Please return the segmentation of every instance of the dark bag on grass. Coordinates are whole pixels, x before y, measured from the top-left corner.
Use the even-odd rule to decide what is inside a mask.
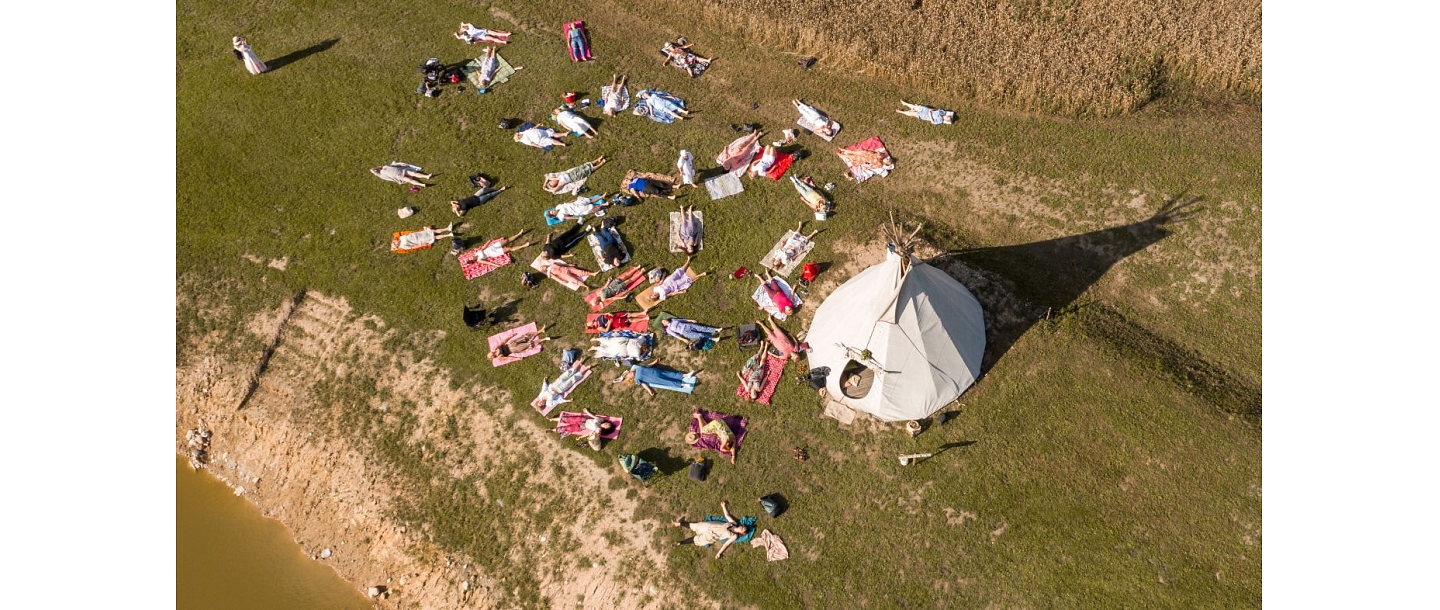
[[[770,494],[759,498],[759,502],[767,515],[772,518],[778,517],[784,510],[783,504],[775,494]]]
[[[703,458],[699,458],[689,466],[688,478],[694,481],[701,482],[705,481],[708,475],[708,462]]]

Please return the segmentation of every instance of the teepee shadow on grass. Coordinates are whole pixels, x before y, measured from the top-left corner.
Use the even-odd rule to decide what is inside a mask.
[[[1038,322],[1069,307],[1118,262],[1171,235],[1171,225],[1184,220],[1198,211],[1199,196],[1187,197],[1183,194],[1167,200],[1148,219],[1107,229],[1025,244],[972,249],[944,254],[928,262],[954,276],[971,289],[985,310],[987,343],[981,367],[982,378],[1019,338]]]

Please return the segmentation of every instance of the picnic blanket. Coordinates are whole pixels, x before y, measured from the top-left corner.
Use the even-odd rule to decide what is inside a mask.
[[[654,121],[667,124],[673,123],[680,118],[676,111],[685,109],[685,101],[667,92],[651,89],[646,89],[636,94],[638,99],[634,105],[633,114],[647,117]]]
[[[881,141],[878,137],[872,137],[852,145],[839,149],[837,153],[847,165],[851,177],[858,183],[876,175],[885,176],[894,168],[894,161]]]
[[[558,278],[549,276],[547,272],[552,265],[559,264],[569,264],[557,261],[548,261],[544,260],[543,253],[535,257],[530,266],[570,290],[577,291],[581,289],[584,285],[577,283],[568,283]]]
[[[418,230],[394,232],[392,236],[391,251],[397,253],[409,253],[431,248],[436,240],[433,227],[428,226]]]
[[[758,537],[751,541],[752,547],[766,548],[766,560],[772,562],[787,559],[789,556],[788,550],[779,536],[766,529],[761,532]]]
[[[744,166],[740,169],[705,180],[704,184],[706,189],[713,201],[738,194],[745,190],[739,177],[744,171]]]
[[[486,258],[482,254],[486,248],[502,240],[502,237],[490,240],[483,245],[473,248],[462,253],[457,257],[465,279],[472,280],[512,263],[513,259],[509,253],[503,253],[500,257]]]
[[[684,251],[680,244],[679,231],[682,214],[681,212],[670,212],[669,216],[670,220],[669,235],[669,252],[676,253]],[[704,224],[702,211],[695,211],[694,216],[697,222],[700,226],[697,236],[701,242],[696,250],[703,250],[703,226]]]
[[[751,297],[760,308],[781,321],[787,320],[787,315],[781,312],[762,284],[758,287]],[[782,278],[775,278],[782,293],[791,300],[797,310],[804,303],[792,290],[788,283]]]
[[[762,148],[759,143],[760,133],[757,131],[738,138],[726,146],[716,157],[716,162],[728,172],[732,172],[738,169],[748,168],[756,156],[761,152]]]
[[[723,419],[734,435],[734,443],[737,454],[745,435],[747,422],[745,417],[701,410],[695,410],[700,416],[706,422],[716,419]],[[688,431],[696,433],[699,437],[696,443],[690,446],[699,449],[707,449],[719,451],[719,442],[716,436],[708,434],[699,434],[700,427],[693,418],[689,418]]]
[[[657,283],[636,294],[635,298],[635,302],[640,305],[646,312],[669,298],[688,291],[688,289],[668,295],[662,299],[657,295],[655,289],[661,285]],[[686,268],[686,276],[693,280],[698,278],[698,275],[693,268]]]
[[[561,438],[580,433],[583,429],[582,426],[589,417],[583,413],[567,412],[561,412],[560,417],[561,421],[557,423],[555,431],[559,433]],[[600,420],[609,422],[614,426],[610,432],[601,434],[600,438],[611,440],[617,439],[624,418],[599,415],[593,416]]]
[[[758,519],[754,516],[745,516],[738,520],[739,524],[748,526],[748,530],[746,534],[735,539],[734,544],[741,544],[752,541],[756,534],[754,525]],[[704,519],[709,522],[727,523],[728,521],[722,516],[710,515]],[[707,547],[712,545],[702,545]]]
[[[618,279],[624,282],[624,290],[612,297],[607,299],[602,294],[604,286],[598,288],[584,298],[594,312],[600,312],[610,305],[623,299],[641,285],[645,279],[645,269],[637,265],[626,270],[613,279]]]
[[[789,230],[765,256],[760,262],[761,265],[772,270],[781,275],[788,276],[798,267],[803,259],[813,250],[815,243],[811,240],[805,238],[794,230]],[[791,239],[798,241],[803,239],[803,247],[797,249]]]
[[[475,88],[476,94],[483,94],[498,85],[507,81],[516,72],[521,68],[514,67],[496,51],[497,70],[488,87],[482,88],[480,82],[480,74],[483,57],[478,57],[467,62],[460,68],[465,77]]]
[[[588,334],[598,334],[605,331],[600,330],[599,323],[602,317],[608,317],[611,325],[610,330],[627,330],[637,332],[647,332],[649,327],[649,318],[637,320],[631,318],[630,314],[640,312],[617,312],[613,313],[595,313],[587,314],[584,332]]]
[[[489,337],[488,341],[489,351],[492,351],[513,337],[538,331],[538,325],[533,322],[522,326],[510,329]],[[499,367],[542,352],[543,344],[538,344],[530,349],[519,353],[513,353],[509,356],[503,356],[491,359],[492,367]]]
[[[602,250],[599,239],[593,232],[587,235],[586,239],[590,246],[601,272],[610,271],[616,267],[609,264],[604,260]],[[602,228],[597,231],[608,231],[614,235],[619,247],[623,254],[621,264],[627,263],[631,260],[631,256],[625,244],[618,231],[613,228]]]
[[[615,109],[615,112],[623,111],[630,106],[630,97],[627,86],[620,86],[619,90],[620,102],[619,107]],[[604,108],[604,100],[608,99],[613,89],[610,85],[605,85],[600,88],[600,96],[602,111]]]
[[[541,415],[546,416],[558,405],[569,402],[568,395],[572,392],[592,374],[593,370],[587,369],[581,374],[580,379],[573,384],[565,392],[557,394],[550,391],[551,386],[548,380],[542,381],[542,387],[538,396],[530,403]],[[618,422],[615,427],[618,429]]]
[[[777,390],[779,382],[783,375],[783,370],[788,360],[768,352],[762,355],[765,359],[763,364],[765,371],[765,375],[761,391],[755,402],[766,405],[771,404],[771,399]],[[736,395],[749,401],[749,394],[743,382],[737,386]]]

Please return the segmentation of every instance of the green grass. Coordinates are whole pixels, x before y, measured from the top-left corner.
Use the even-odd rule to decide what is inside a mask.
[[[605,154],[611,161],[591,179],[591,187],[612,192],[625,169],[667,172],[681,147],[693,151],[702,169],[734,135],[727,124],[758,121],[775,131],[794,122],[791,97],[812,101],[846,124],[838,145],[879,133],[900,157],[894,176],[857,186],[844,183],[832,147],[808,137],[812,155],[791,170],[835,183],[839,214],[825,224],[813,259],[841,264],[834,243],[868,240],[889,209],[926,222],[942,248],[991,248],[1078,235],[1144,219],[1165,195],[1204,196],[1200,217],[1110,268],[1079,297],[1107,308],[1100,323],[1081,315],[1035,324],[964,398],[961,417],[912,441],[894,430],[845,429],[816,416],[814,395],[786,380],[772,408],[739,404],[729,381],[703,384],[694,397],[632,398],[607,405],[600,392],[610,367],[576,391],[576,403],[626,417],[625,435],[594,460],[610,464],[615,453],[661,446],[660,432],[681,427],[692,406],[750,415],[753,427],[736,468],[723,463],[704,486],[675,475],[655,480],[641,518],[712,512],[722,497],[755,513],[754,497],[780,491],[793,507],[772,526],[791,545],[792,560],[772,565],[748,550],[718,562],[689,549],[668,555],[673,574],[704,580],[719,596],[759,607],[967,608],[992,606],[1239,607],[1260,605],[1260,442],[1257,428],[1225,408],[1225,399],[1188,387],[1167,359],[1176,352],[1258,392],[1260,375],[1260,188],[1258,111],[1195,109],[1169,116],[1160,103],[1140,117],[1085,121],[962,109],[957,126],[941,129],[893,114],[895,100],[929,101],[922,95],[828,71],[799,72],[789,57],[719,34],[688,30],[683,17],[640,6],[567,2],[503,7],[534,33],[460,3],[383,7],[347,2],[245,5],[251,16],[221,2],[186,2],[177,6],[177,271],[193,296],[177,304],[178,342],[203,332],[239,329],[249,315],[272,308],[302,287],[339,296],[398,330],[387,349],[430,357],[461,385],[479,381],[527,400],[554,370],[554,353],[494,370],[484,360],[484,337],[460,326],[458,306],[488,288],[492,305],[519,298],[517,320],[545,323],[577,345],[585,307],[574,294],[548,282],[532,292],[518,286],[519,265],[467,283],[441,248],[404,257],[387,251],[391,232],[452,221],[446,201],[468,193],[463,176],[482,170],[513,188],[467,216],[470,238],[508,235],[523,227],[543,238],[540,210],[564,200],[539,191],[540,176]],[[395,516],[429,528],[437,544],[472,556],[526,607],[542,601],[531,576],[504,559],[522,532],[485,535],[499,513],[477,495],[475,481],[449,479],[446,464],[463,456],[463,447],[406,443],[415,408],[391,399],[393,425],[382,425],[368,401],[379,394],[374,379],[328,381],[317,394],[342,414],[310,425],[357,439],[409,489]],[[663,309],[727,327],[753,318],[752,285],[723,278],[738,266],[752,267],[786,229],[809,215],[788,184],[748,182],[744,195],[711,203],[701,190],[681,199],[705,210],[709,236],[696,267],[717,271]],[[652,86],[679,94],[698,112],[694,121],[666,126],[627,114],[601,121],[599,139],[547,153],[515,144],[494,125],[501,117],[543,119],[564,90],[581,90],[593,99],[616,69],[631,73],[632,90]],[[431,55],[454,62],[479,53],[448,37],[462,19],[518,31],[503,54],[523,71],[488,95],[448,91],[436,101],[415,97],[416,65]],[[1035,176],[1062,186],[1040,200],[1056,216],[1043,223],[1021,210],[1002,212],[974,200],[983,195],[927,183],[906,170],[927,160],[901,154],[931,141],[954,147],[937,162],[961,158],[985,164],[1016,189]],[[625,210],[622,231],[640,263],[675,267],[682,259],[663,251],[669,203],[652,200]],[[246,74],[225,47],[235,33],[244,33],[266,59],[336,37],[334,47],[257,78]],[[532,498],[539,514],[564,514],[526,486],[526,459],[542,448],[517,448],[513,464],[480,482],[489,498]],[[682,33],[718,61],[695,81],[659,64],[658,45]],[[440,173],[436,186],[416,194],[369,176],[367,168],[395,159]],[[589,20],[599,62],[572,65],[558,42],[561,20]],[[1014,262],[984,268],[1007,278],[1021,295],[1045,301],[1048,276]],[[1220,260],[1234,262],[1210,296],[1192,294],[1195,264]],[[903,470],[893,460],[902,451],[968,441],[932,461]],[[727,380],[744,358],[726,345],[705,356],[704,369]],[[1116,210],[1114,193],[1133,189],[1150,197],[1149,210]],[[439,434],[465,436],[466,414],[458,411]],[[284,271],[248,262],[245,255],[288,260]],[[431,328],[450,333],[431,350],[420,333]],[[230,348],[241,355],[264,347],[249,337]],[[810,462],[789,459],[794,445],[809,447]],[[404,204],[421,210],[404,221],[393,213]],[[539,419],[520,404],[515,417]],[[194,304],[226,304],[218,313]]]

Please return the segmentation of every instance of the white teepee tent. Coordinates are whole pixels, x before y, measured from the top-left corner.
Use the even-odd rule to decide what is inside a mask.
[[[890,251],[884,261],[865,270],[838,287],[817,309],[807,337],[810,367],[830,367],[826,385],[830,399],[884,421],[901,421],[925,418],[958,397],[978,377],[986,339],[982,307],[966,287],[947,274],[924,263],[914,264],[902,253]]]

